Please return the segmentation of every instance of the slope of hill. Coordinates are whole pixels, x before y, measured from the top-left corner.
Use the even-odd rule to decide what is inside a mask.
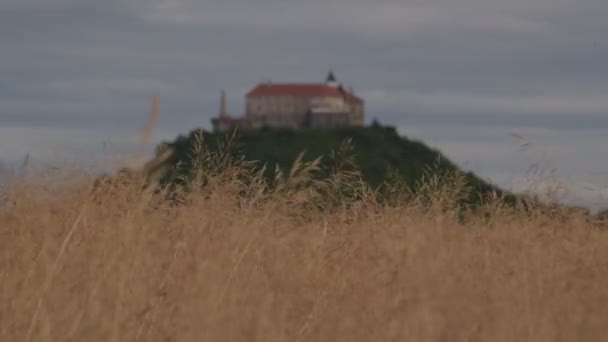
[[[376,125],[368,127],[349,127],[327,130],[274,130],[244,131],[236,133],[237,150],[233,152],[242,155],[245,159],[265,164],[272,170],[276,165],[284,170],[289,169],[300,153],[304,152],[304,160],[310,160],[323,156],[321,163],[327,162],[329,153],[337,148],[346,140],[351,140],[355,162],[365,181],[374,188],[382,184],[391,171],[397,174],[408,186],[413,186],[430,172],[461,172],[470,187],[473,189],[472,196],[493,192],[505,195],[504,191],[484,181],[472,173],[466,173],[459,170],[457,166],[439,151],[432,149],[420,142],[411,140],[398,134],[395,128]],[[198,130],[194,130],[186,136],[182,135],[172,142],[165,143],[176,151],[170,163],[174,165],[181,163],[187,165],[196,135],[201,132],[208,149],[218,149],[218,142],[225,138],[227,134],[215,133]]]

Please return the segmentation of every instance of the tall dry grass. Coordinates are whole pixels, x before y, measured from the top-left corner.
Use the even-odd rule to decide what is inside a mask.
[[[220,156],[198,149],[198,170],[187,179],[190,186],[159,191],[141,186],[145,182],[138,176],[95,183],[86,177],[57,180],[17,179],[2,191],[0,211],[0,341],[604,341],[608,333],[608,234],[583,216],[535,210],[519,212],[494,199],[477,211],[464,214],[454,205],[464,190],[456,177],[444,182],[430,176],[416,193],[395,182],[381,195],[364,188],[346,158],[337,161],[325,180],[313,180],[308,176],[318,165],[298,160],[290,171],[278,171],[270,182],[245,162]]]

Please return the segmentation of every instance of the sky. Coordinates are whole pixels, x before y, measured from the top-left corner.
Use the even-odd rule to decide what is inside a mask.
[[[331,67],[338,79],[366,100],[366,118],[397,127],[400,133],[439,149],[457,164],[501,186],[518,191],[556,189],[562,201],[589,206],[608,206],[608,20],[607,0],[309,0],[305,1],[275,0],[1,0],[0,11],[0,171],[23,160],[27,155],[34,160],[56,162],[83,160],[115,161],[138,150],[139,133],[150,110],[152,95],[160,94],[160,117],[149,145],[170,140],[197,127],[210,128],[210,117],[218,113],[220,90],[227,90],[230,113],[243,114],[245,93],[259,82],[321,82]]]

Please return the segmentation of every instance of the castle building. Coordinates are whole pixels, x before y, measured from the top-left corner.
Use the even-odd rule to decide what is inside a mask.
[[[258,129],[263,127],[296,129],[307,128],[330,128],[342,126],[362,126],[364,122],[364,101],[351,90],[346,89],[336,81],[334,74],[330,71],[324,83],[260,83],[246,94],[246,111],[243,117],[237,118],[230,115],[226,112],[226,98],[224,92],[222,96],[220,114],[211,120],[215,131],[223,131],[238,127],[242,129]]]

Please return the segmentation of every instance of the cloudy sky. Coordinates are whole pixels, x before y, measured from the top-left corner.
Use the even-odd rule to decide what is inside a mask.
[[[226,89],[231,113],[243,113],[243,94],[260,80],[317,82],[323,79],[329,67],[334,69],[339,79],[366,99],[367,116],[398,127],[401,133],[435,146],[460,165],[503,186],[516,189],[527,186],[547,187],[551,178],[567,189],[568,200],[587,205],[599,204],[608,198],[608,36],[607,0],[317,0],[298,1],[267,0],[1,0],[0,11],[0,160],[4,165],[17,163],[28,154],[38,160],[97,158],[136,152],[139,130],[144,124],[153,94],[160,93],[161,113],[152,141],[169,140],[196,127],[210,128],[209,118],[218,111],[219,91]]]

